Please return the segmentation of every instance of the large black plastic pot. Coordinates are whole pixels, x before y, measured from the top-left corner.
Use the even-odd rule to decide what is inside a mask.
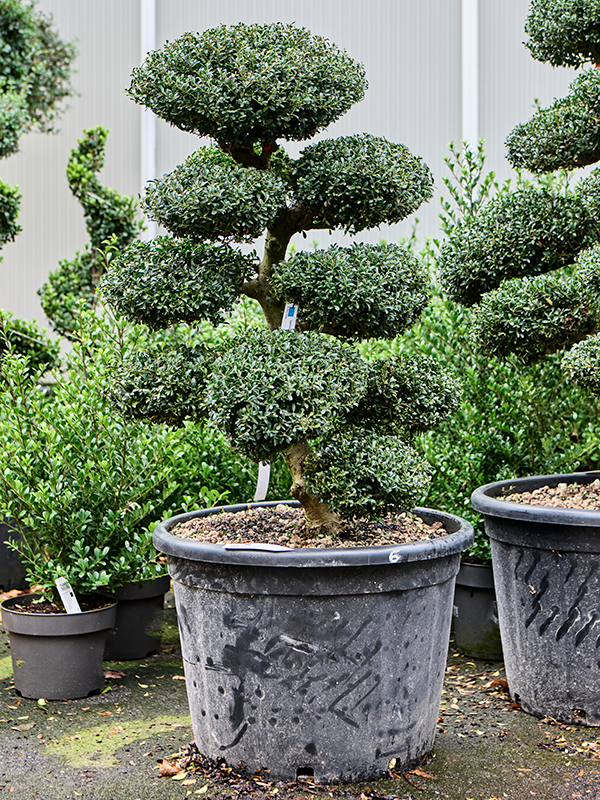
[[[247,504],[183,514],[159,525],[154,534],[155,547],[166,554],[174,588],[193,729],[197,746],[205,755],[247,765],[250,772],[265,766],[276,779],[294,780],[300,775],[313,775],[317,782],[371,779],[386,774],[390,760],[396,757],[398,770],[418,762],[433,746],[449,639],[455,576],[459,568],[460,552],[473,542],[472,526],[456,516],[417,508],[425,522],[441,521],[451,533],[443,538],[396,546],[291,550],[280,552],[233,550],[173,536],[168,531],[180,522],[207,514],[247,510]],[[249,504],[274,507],[278,503]]]
[[[82,698],[101,690],[105,684],[102,664],[105,640],[115,621],[116,603],[100,609],[76,614],[45,614],[16,611],[12,607],[17,604],[31,603],[37,595],[29,595],[7,599],[0,605],[3,626],[9,633],[15,688],[23,697],[35,699],[43,698],[53,700]]]
[[[170,586],[170,576],[162,576],[154,580],[141,583],[129,583],[112,591],[117,601],[116,619],[114,628],[107,638],[105,648],[105,660],[125,660],[140,659],[157,652],[160,644],[160,635],[158,631],[152,631],[152,625],[164,605],[164,597]]]
[[[599,477],[599,473],[575,473],[563,475],[538,476],[492,483],[477,489],[472,496],[472,506],[485,516],[486,532],[490,538],[501,635],[508,682],[511,694],[524,710],[538,716],[548,716],[563,722],[600,726],[600,512],[519,504],[500,499],[505,493],[530,491],[544,485],[555,486],[560,483],[590,483]]]
[[[496,599],[492,566],[462,562],[456,580],[452,629],[455,647],[462,653],[471,657],[489,660],[502,660],[503,656],[498,620]]]

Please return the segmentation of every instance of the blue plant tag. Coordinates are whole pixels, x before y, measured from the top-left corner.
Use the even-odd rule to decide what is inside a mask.
[[[294,304],[286,303],[282,321],[281,326],[281,330],[294,330],[296,326],[297,316],[298,310],[298,306]]]

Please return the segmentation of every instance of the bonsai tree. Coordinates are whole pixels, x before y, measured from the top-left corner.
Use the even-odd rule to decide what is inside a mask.
[[[109,239],[113,249],[123,248],[131,243],[139,234],[143,227],[141,220],[137,219],[138,208],[135,200],[101,184],[97,176],[104,165],[104,154],[108,130],[99,126],[85,131],[76,149],[72,150],[67,167],[67,178],[72,192],[82,205],[87,231],[90,237],[90,244],[72,260],[62,260],[58,269],[50,273],[48,280],[38,291],[42,307],[56,331],[70,339],[76,326],[81,302],[92,310],[96,304],[96,290],[105,269],[104,247]]]
[[[394,338],[415,322],[429,301],[429,281],[425,269],[409,251],[394,244],[334,246],[311,253],[296,250],[286,259],[292,236],[317,229],[357,234],[364,230],[404,219],[432,195],[432,178],[427,165],[404,146],[366,133],[318,141],[305,147],[297,159],[287,155],[281,141],[308,141],[362,99],[366,86],[364,68],[327,41],[293,25],[278,24],[221,26],[201,34],[187,33],[151,55],[133,73],[129,96],[178,128],[211,139],[171,173],[149,184],[142,204],[148,214],[172,233],[149,242],[137,241],[114,259],[103,281],[103,296],[117,312],[157,330],[182,323],[220,325],[242,297],[257,301],[264,315],[265,328],[251,328],[217,348],[205,344],[157,346],[135,353],[115,377],[115,395],[120,408],[133,415],[180,426],[186,419],[210,419],[226,434],[234,449],[256,461],[269,461],[282,453],[292,478],[291,494],[304,506],[307,532],[338,533],[345,517],[379,515],[390,506],[410,507],[424,492],[431,470],[410,444],[415,434],[434,425],[453,408],[456,386],[440,367],[427,357],[392,357],[369,363],[360,356],[355,343],[369,338]],[[265,235],[263,257],[236,249],[234,243],[250,244]],[[281,329],[289,305],[297,308],[296,330]]]
[[[2,45],[0,52],[0,158],[4,158],[17,152],[20,136],[32,130],[47,132],[51,131],[62,100],[73,92],[70,86],[71,65],[75,55],[74,46],[61,40],[52,26],[52,19],[35,10],[34,5],[17,0],[4,0],[0,5],[0,38]],[[20,194],[17,189],[0,180],[0,246],[13,239],[21,229],[16,220],[19,209]]]
[[[565,349],[570,351],[563,361],[569,374],[600,394],[600,292],[600,273],[597,266],[600,255],[600,169],[596,170],[560,195],[538,185],[499,194],[459,227],[440,253],[441,279],[450,297],[464,304],[478,306],[473,328],[481,350],[488,355],[506,356],[512,353],[525,362],[533,362],[548,354]],[[516,127],[506,140],[508,158],[513,166],[546,175],[560,168],[571,170],[600,161],[600,70],[586,70],[572,83],[569,95],[540,110],[526,123]],[[526,26],[530,39],[527,45],[535,58],[555,65],[579,67],[600,62],[600,7],[590,0],[533,0]]]

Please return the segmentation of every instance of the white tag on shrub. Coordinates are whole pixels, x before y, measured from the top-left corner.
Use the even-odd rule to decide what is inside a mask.
[[[265,499],[267,494],[270,478],[270,463],[262,461],[259,462],[257,486],[254,498],[254,502],[259,502]]]
[[[70,584],[65,578],[58,578],[56,581],[56,585],[62,601],[67,613],[82,613],[81,609]]]
[[[294,330],[296,326],[298,307],[297,305],[286,303],[282,320],[281,327],[282,330]]]

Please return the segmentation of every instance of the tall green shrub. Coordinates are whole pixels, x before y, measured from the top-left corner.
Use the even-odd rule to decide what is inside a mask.
[[[67,167],[67,177],[72,193],[81,202],[90,243],[74,259],[61,261],[58,269],[50,273],[47,281],[38,291],[42,307],[56,331],[69,338],[77,327],[77,318],[81,302],[92,310],[96,304],[96,290],[105,269],[105,249],[109,240],[114,251],[130,244],[142,230],[143,224],[138,217],[138,208],[135,200],[101,184],[97,176],[104,166],[104,156],[108,130],[99,126],[85,131],[76,149],[72,150]]]
[[[410,506],[428,481],[429,467],[410,444],[417,433],[441,421],[455,402],[455,386],[441,368],[426,357],[395,357],[373,365],[360,356],[353,344],[368,337],[394,338],[414,322],[428,303],[428,276],[416,258],[398,246],[358,244],[286,257],[292,236],[316,229],[340,229],[350,234],[403,219],[432,195],[429,167],[404,146],[367,133],[324,140],[307,145],[296,160],[285,153],[280,141],[308,141],[362,98],[366,87],[364,68],[327,41],[293,25],[237,25],[184,35],[153,54],[133,73],[129,96],[180,129],[213,139],[213,144],[199,149],[171,173],[150,184],[143,203],[147,213],[173,235],[134,245],[114,260],[103,281],[103,295],[117,312],[156,329],[179,322],[218,322],[246,296],[260,303],[266,327],[249,329],[222,346],[167,347],[136,354],[116,378],[119,403],[133,415],[179,424],[208,419],[220,428],[237,451],[257,462],[283,456],[292,478],[291,493],[304,507],[308,528],[338,532],[343,517],[378,515],[390,505]],[[232,244],[254,242],[266,233],[263,256],[241,255]],[[296,331],[280,329],[287,303],[299,305]]]
[[[484,206],[475,216],[459,226],[441,253],[440,261],[443,285],[452,299],[475,307],[474,327],[481,351],[489,355],[514,355],[524,362],[533,362],[559,350],[569,350],[562,363],[567,373],[598,394],[600,359],[600,170],[596,170],[559,196],[542,187],[526,187],[501,194]],[[600,130],[597,123],[600,106],[600,69],[586,69],[571,85],[570,93],[514,129],[506,140],[508,159],[516,167],[547,174],[560,168],[574,169],[600,161]],[[559,66],[579,66],[598,63],[600,32],[600,7],[595,0],[533,0],[526,26],[530,38],[528,46],[535,58]]]

